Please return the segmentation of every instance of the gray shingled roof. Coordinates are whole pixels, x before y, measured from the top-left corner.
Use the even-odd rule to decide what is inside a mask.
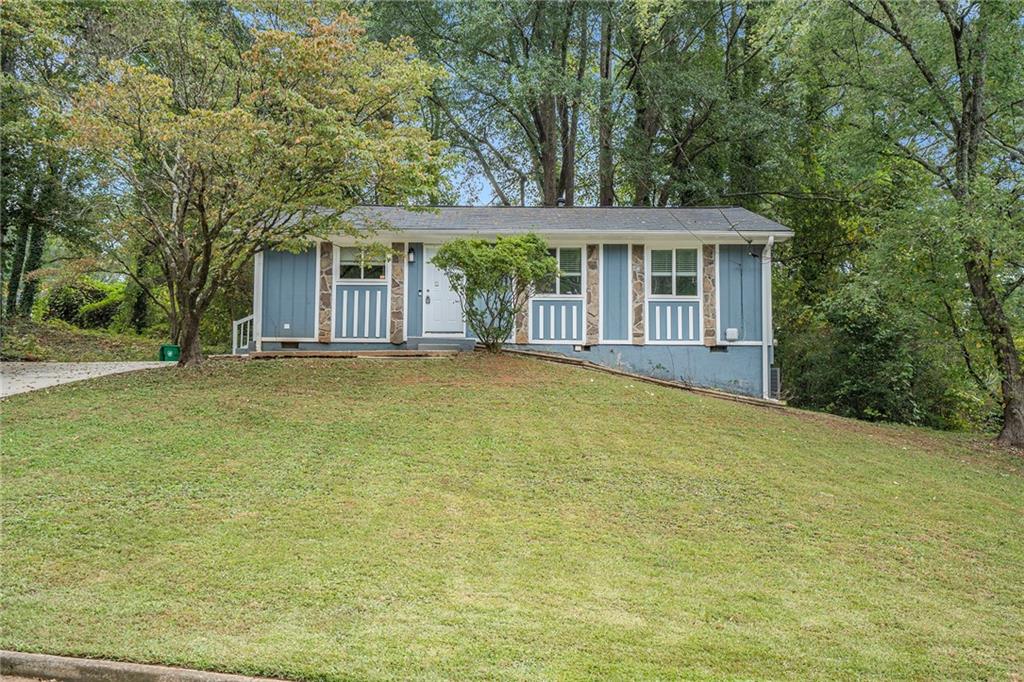
[[[429,210],[410,210],[393,206],[360,206],[347,211],[345,217],[358,226],[383,221],[395,229],[404,231],[497,232],[589,232],[602,231],[625,232],[726,232],[734,229],[742,233],[772,233],[778,235],[792,235],[789,229],[760,215],[739,207],[657,208],[635,207],[562,207],[556,208],[534,207],[436,207]]]

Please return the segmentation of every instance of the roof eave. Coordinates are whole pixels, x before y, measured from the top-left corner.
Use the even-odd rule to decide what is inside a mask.
[[[640,241],[687,241],[721,243],[767,243],[769,238],[774,238],[775,242],[781,242],[792,238],[793,232],[789,230],[760,230],[743,233],[732,230],[723,231],[685,230],[612,230],[591,231],[571,229],[538,229],[529,231],[551,240],[605,243]],[[383,229],[376,232],[374,236],[379,239],[400,239],[404,241],[428,242],[432,239],[448,240],[458,238],[487,238],[527,233],[527,230],[494,228],[488,229],[416,229]],[[346,235],[337,235],[337,239],[347,241]]]

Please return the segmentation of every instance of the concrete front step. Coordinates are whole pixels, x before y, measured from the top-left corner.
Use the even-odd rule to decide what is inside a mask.
[[[407,341],[407,347],[419,350],[426,350],[430,351],[437,350],[472,351],[476,346],[476,339],[452,338],[410,337]]]
[[[421,343],[417,345],[417,350],[430,352],[435,351],[447,351],[458,352],[471,350],[459,346],[458,344],[430,343]]]

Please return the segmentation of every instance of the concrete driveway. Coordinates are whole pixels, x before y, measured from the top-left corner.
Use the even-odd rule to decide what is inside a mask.
[[[111,374],[115,374],[145,369],[175,366],[174,362],[83,362],[79,363],[67,362],[56,363],[38,362],[0,362],[0,398],[12,395]]]

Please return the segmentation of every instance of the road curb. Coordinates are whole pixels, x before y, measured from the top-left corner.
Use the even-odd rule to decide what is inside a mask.
[[[271,678],[252,677],[156,665],[147,665],[123,662],[26,653],[0,650],[0,676],[16,676],[68,682],[282,682]]]

